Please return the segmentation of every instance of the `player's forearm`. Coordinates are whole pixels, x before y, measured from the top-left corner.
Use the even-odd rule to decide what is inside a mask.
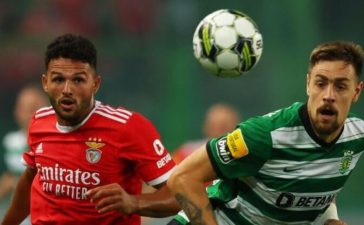
[[[146,193],[136,197],[136,202],[137,206],[136,213],[143,216],[152,217],[165,217],[175,215],[180,209],[180,208],[177,202],[164,183],[159,189],[152,193]]]
[[[190,221],[194,225],[203,225],[207,224],[212,225],[217,225],[216,221],[214,217],[213,209],[205,191],[205,183],[203,182],[194,180],[190,178],[188,179],[184,179],[184,176],[177,173],[173,175],[168,181],[168,186],[171,191],[182,208],[187,215]]]
[[[35,171],[33,169],[27,168],[24,172],[20,178],[16,188],[12,202],[1,224],[4,225],[13,225],[20,224],[26,217],[29,213],[30,199],[30,190],[31,184],[35,175]]]
[[[14,187],[15,179],[10,173],[6,172],[0,177],[0,200],[10,193],[13,189]]]

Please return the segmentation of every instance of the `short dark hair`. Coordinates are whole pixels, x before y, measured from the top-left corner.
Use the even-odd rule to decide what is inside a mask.
[[[84,37],[79,35],[71,34],[64,34],[54,39],[47,47],[45,58],[45,68],[48,69],[49,62],[53,59],[63,58],[70,59],[87,63],[96,70],[97,64],[97,51],[94,45],[91,41]]]
[[[364,54],[363,50],[361,46],[352,42],[339,41],[330,42],[321,44],[316,47],[312,52],[310,56],[309,68],[309,72],[311,71],[312,67],[316,65],[319,61],[330,61],[341,60],[349,64],[353,65],[357,76],[360,77],[362,70]]]

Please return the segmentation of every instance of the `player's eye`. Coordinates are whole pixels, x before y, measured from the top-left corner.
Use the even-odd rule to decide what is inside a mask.
[[[83,82],[86,80],[84,78],[78,77],[73,80],[74,82],[74,83],[78,84]]]
[[[343,90],[347,89],[347,85],[344,83],[339,83],[335,85],[338,90]]]
[[[315,85],[319,87],[324,87],[326,84],[326,82],[321,81],[317,81],[316,80]]]
[[[52,82],[57,83],[61,83],[65,80],[61,77],[53,77],[51,80]]]

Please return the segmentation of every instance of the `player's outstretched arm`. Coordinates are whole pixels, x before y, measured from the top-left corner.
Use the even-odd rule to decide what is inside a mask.
[[[174,198],[170,193],[165,183],[155,186],[156,190],[151,193],[146,193],[139,195],[131,195],[126,192],[119,184],[115,183],[95,188],[89,191],[88,194],[90,198],[90,201],[95,203],[95,206],[99,213],[103,213],[116,210],[124,213],[125,214],[131,214],[135,213],[142,216],[151,217],[164,217],[171,216],[177,213],[180,209],[179,205]]]
[[[191,223],[194,225],[203,224],[207,224],[212,225],[217,224],[214,215],[212,207],[205,191],[205,183],[216,178],[216,175],[209,159],[205,146],[204,146],[194,152],[180,163],[176,170],[171,176],[167,182],[168,187],[171,191],[189,218]]]
[[[1,225],[15,225],[19,224],[26,218],[29,213],[30,203],[30,191],[31,185],[35,175],[36,175],[36,170],[32,168],[28,167],[26,169],[21,176],[17,185],[12,202],[7,212],[6,213]]]

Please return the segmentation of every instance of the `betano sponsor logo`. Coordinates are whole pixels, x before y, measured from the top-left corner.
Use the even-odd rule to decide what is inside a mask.
[[[87,186],[96,186],[100,184],[100,173],[96,172],[83,171],[79,169],[74,170],[67,168],[60,167],[58,163],[53,166],[43,166],[37,162],[36,165],[39,177],[39,181],[41,182],[42,190],[46,193],[50,194],[54,194],[57,196],[65,197],[73,199],[82,200],[87,200],[87,194],[86,194],[88,190]]]
[[[156,162],[157,168],[159,169],[163,167],[171,161],[172,159],[171,155],[169,153]]]
[[[295,196],[294,194],[290,193],[283,193],[281,194],[280,194],[276,201],[276,205],[279,207],[284,208],[288,208],[292,209],[297,208],[323,208],[331,203],[334,199],[336,195],[337,194],[329,194],[305,196]]]

